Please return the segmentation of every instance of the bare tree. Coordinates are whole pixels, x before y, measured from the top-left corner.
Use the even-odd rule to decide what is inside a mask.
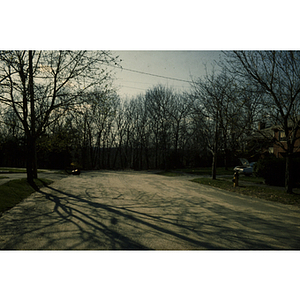
[[[183,123],[189,113],[192,106],[191,105],[188,97],[184,97],[170,88],[165,87],[161,85],[158,85],[147,91],[145,97],[147,111],[148,111],[150,126],[152,131],[153,143],[155,146],[155,155],[156,167],[158,167],[160,161],[162,167],[167,168],[174,167],[174,165],[178,159],[178,150],[181,132]]]
[[[212,179],[216,179],[216,172],[217,158],[220,150],[224,151],[226,157],[229,147],[233,140],[236,141],[239,136],[243,133],[246,127],[247,120],[243,120],[244,115],[242,113],[249,99],[242,96],[241,89],[236,83],[235,78],[229,75],[224,68],[220,73],[207,74],[203,79],[200,78],[192,83],[192,97],[198,100],[198,104],[195,108],[197,114],[202,118],[203,134],[204,138],[206,138],[208,147],[212,155]],[[227,159],[225,162],[225,167],[227,164]]]
[[[11,106],[21,123],[26,136],[27,144],[27,178],[29,182],[33,184],[33,179],[37,177],[36,152],[36,140],[48,126],[58,118],[65,114],[69,109],[76,109],[77,105],[84,99],[83,95],[91,90],[95,86],[106,88],[110,77],[107,71],[107,64],[112,63],[116,63],[116,59],[107,51],[0,51],[0,101],[4,104]]]
[[[282,129],[286,137],[285,144],[278,140],[277,142],[285,153],[286,161],[285,184],[287,192],[292,194],[293,185],[291,175],[291,161],[295,148],[295,141],[299,138],[298,133],[300,126],[300,51],[235,51],[227,53],[227,65],[231,72],[243,78],[250,80],[260,88],[266,95],[266,100],[264,104],[268,111],[269,118],[273,121],[274,125],[279,125]]]

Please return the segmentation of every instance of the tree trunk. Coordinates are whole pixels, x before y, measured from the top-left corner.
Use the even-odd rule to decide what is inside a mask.
[[[215,180],[216,178],[216,165],[217,157],[216,159],[216,155],[215,151],[213,155],[212,170],[212,179]]]
[[[32,145],[32,153],[33,169],[33,178],[36,179],[38,178],[37,173],[37,157],[36,146],[36,142],[35,138],[33,138]]]
[[[225,170],[228,170],[228,152],[229,152],[227,148],[227,144],[225,140],[224,151],[224,164]]]
[[[27,180],[31,186],[36,187],[33,180],[37,178],[36,158],[36,145],[35,140],[31,135],[27,136],[27,145],[26,162]]]
[[[218,139],[218,114],[216,119],[217,119],[215,127],[215,136],[214,145],[213,154],[212,171],[212,179],[215,180],[216,178],[216,171],[217,159],[217,155]]]
[[[292,164],[290,155],[288,154],[286,157],[286,162],[285,179],[285,184],[286,192],[290,194],[293,193],[293,185],[291,173]]]
[[[31,154],[32,150],[31,143],[31,139],[29,135],[27,138],[26,161],[26,164],[27,180],[31,186],[33,183],[33,177],[34,179],[33,172],[33,163]]]
[[[31,117],[30,132],[28,132],[27,145],[27,167],[28,165],[27,174],[28,182],[32,184],[33,184],[33,179],[37,179],[37,163],[36,148],[35,127],[35,118],[34,97],[33,78],[32,57],[32,51],[29,51],[29,86],[30,108],[30,115]]]

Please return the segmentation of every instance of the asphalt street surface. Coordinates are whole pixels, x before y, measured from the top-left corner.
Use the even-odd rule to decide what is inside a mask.
[[[57,179],[53,184],[38,191],[10,210],[4,213],[0,219],[0,249],[13,250],[131,250],[237,250],[259,250],[300,249],[300,207],[279,204],[228,192],[191,182],[189,176],[175,177],[167,177],[147,172],[116,171],[83,172],[80,176],[69,176],[38,174],[42,177]]]

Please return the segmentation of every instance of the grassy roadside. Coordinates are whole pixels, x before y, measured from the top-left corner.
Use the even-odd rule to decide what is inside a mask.
[[[10,168],[0,167],[0,173],[26,173],[26,169],[22,168]]]
[[[3,173],[3,174],[10,173],[25,173],[27,172],[25,168],[12,168],[0,167],[0,174]],[[45,172],[42,170],[37,170],[38,174],[39,173]]]
[[[220,177],[214,181],[210,178],[196,178],[190,181],[202,184],[207,185],[218,188],[248,196],[254,197],[266,200],[287,204],[300,206],[300,194],[288,194],[283,190],[276,187],[268,186],[262,183],[264,182],[263,178],[250,176],[240,176],[239,187],[234,188],[231,177],[224,178]],[[202,176],[211,176],[211,168],[196,168],[194,169],[179,169],[157,173],[157,174],[167,176],[180,176],[186,174],[190,174]],[[233,168],[230,168],[226,171],[225,168],[217,168],[217,176],[228,175],[233,175]]]
[[[191,168],[183,169],[177,169],[176,171],[189,174],[196,175],[211,175],[212,173],[212,168],[210,167],[204,167],[202,168],[197,168],[189,169]],[[217,175],[233,175],[234,171],[233,172],[233,168],[228,168],[226,171],[225,167],[218,167],[217,170]]]
[[[189,169],[191,168],[162,171],[156,174],[161,175],[174,177],[178,176],[181,176],[185,174],[198,175],[200,176],[209,175],[207,176],[211,175],[212,170],[211,167],[208,167],[204,168],[197,168]],[[233,168],[228,168],[227,170],[224,168],[217,168],[217,175],[233,175],[234,171],[233,172]]]
[[[159,175],[160,175],[172,177],[183,176],[183,173],[179,172],[171,171],[162,171],[156,174]]]
[[[248,196],[254,197],[262,199],[291,205],[295,205],[300,206],[300,194],[287,194],[284,190],[278,189],[274,187],[262,185],[245,185],[241,179],[238,187],[233,187],[233,183],[229,180],[225,180],[221,178],[214,180],[207,178],[197,178],[190,181],[202,184],[207,185],[218,188]]]
[[[34,192],[35,192],[35,189],[29,185],[26,179],[18,179],[16,180],[12,180],[2,185],[0,185],[0,215],[5,211],[9,210],[10,209]],[[53,181],[46,179],[35,179],[34,181],[38,188],[51,184]]]

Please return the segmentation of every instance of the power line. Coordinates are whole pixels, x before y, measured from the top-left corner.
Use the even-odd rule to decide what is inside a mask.
[[[194,82],[186,80],[170,77],[164,76],[150,73],[136,70],[131,69],[127,68],[124,68],[120,66],[113,66],[111,67],[119,68],[119,69],[128,71],[137,73],[146,75],[156,77],[178,81],[190,83],[192,83]]]
[[[145,89],[134,87],[122,85],[120,86],[123,87],[135,89],[141,90],[145,91]]]
[[[141,82],[133,81],[123,80],[123,78],[119,78],[122,82],[133,83],[135,83],[145,85],[153,85],[153,83],[149,82]],[[175,84],[176,85],[172,84],[172,86],[178,87],[185,88],[185,85],[181,84],[180,85],[178,84],[179,85]]]

